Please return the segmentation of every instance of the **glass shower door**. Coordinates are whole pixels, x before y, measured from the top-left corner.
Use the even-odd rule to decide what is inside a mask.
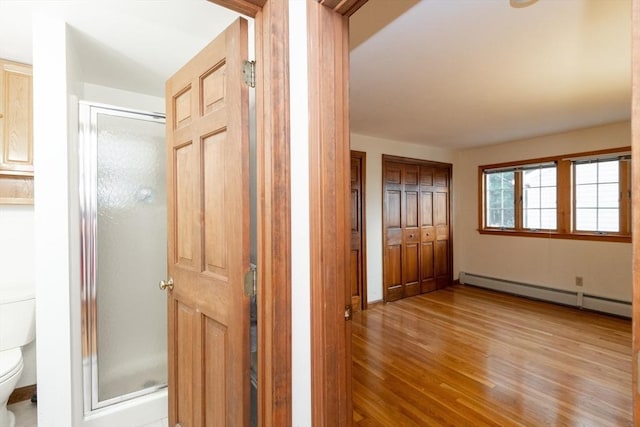
[[[163,116],[92,105],[81,105],[81,186],[83,190],[83,228],[85,287],[85,395],[85,412],[155,391],[167,386],[166,293],[158,291],[157,280],[166,276],[166,206],[165,129]]]

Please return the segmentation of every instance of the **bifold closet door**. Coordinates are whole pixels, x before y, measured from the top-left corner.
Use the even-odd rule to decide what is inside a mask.
[[[384,210],[383,214],[384,234],[384,301],[392,301],[442,288],[451,283],[450,208],[450,166],[418,161],[412,163],[408,160],[400,162],[385,160],[383,164],[383,196]]]

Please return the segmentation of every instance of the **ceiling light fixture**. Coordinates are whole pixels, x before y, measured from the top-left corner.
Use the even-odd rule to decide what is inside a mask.
[[[538,1],[539,0],[510,0],[510,6],[514,8],[523,8],[529,6],[530,6]]]

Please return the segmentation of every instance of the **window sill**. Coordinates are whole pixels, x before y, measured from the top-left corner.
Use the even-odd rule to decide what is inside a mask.
[[[478,231],[480,234],[500,236],[527,237],[578,240],[603,241],[610,242],[631,243],[632,239],[631,235],[605,234],[583,233],[565,233],[549,231],[530,231],[494,229],[479,229]]]

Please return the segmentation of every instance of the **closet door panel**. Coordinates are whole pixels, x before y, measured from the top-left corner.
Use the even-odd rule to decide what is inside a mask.
[[[384,276],[386,294],[385,301],[394,301],[403,297],[402,274],[401,275],[402,267],[402,248],[400,244],[395,245],[388,245],[385,249],[385,272]]]
[[[404,226],[408,228],[417,228],[419,224],[419,213],[418,192],[416,191],[405,191],[406,218]]]
[[[420,293],[419,278],[419,243],[407,243],[404,248],[404,259],[403,274],[405,279],[404,284],[404,297],[416,295]]]
[[[441,289],[449,285],[450,280],[449,269],[449,240],[441,240],[436,242],[435,249],[435,263],[436,285],[437,289]]]
[[[393,301],[403,297],[403,242],[402,227],[405,220],[404,216],[403,202],[404,198],[402,181],[403,177],[403,164],[386,161],[383,165],[384,199],[383,224],[384,228],[384,254],[383,265],[384,269],[383,286],[383,297],[385,301]]]
[[[436,226],[441,225],[448,225],[448,193],[444,192],[436,192],[435,197],[433,211],[434,222]]]
[[[436,289],[436,281],[434,267],[434,240],[430,241],[423,241],[421,245],[421,281],[420,292],[423,293],[430,292]]]

